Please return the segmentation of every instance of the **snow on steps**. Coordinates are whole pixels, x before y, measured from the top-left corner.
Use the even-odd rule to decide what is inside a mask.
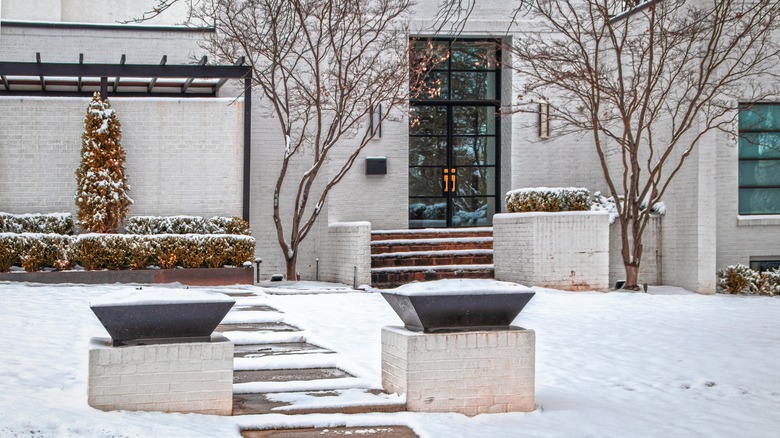
[[[405,397],[384,393],[378,389],[367,379],[357,377],[344,370],[350,368],[339,355],[331,351],[306,342],[305,332],[294,326],[285,324],[283,314],[267,306],[257,311],[257,298],[239,298],[235,306],[222,322],[223,334],[236,344],[234,363],[233,415],[253,415],[273,413],[287,414],[399,412],[405,410]]]
[[[371,251],[372,255],[372,286],[379,288],[389,288],[415,281],[430,281],[448,278],[493,278],[492,228],[475,228],[471,229],[437,229],[376,231],[372,233]]]

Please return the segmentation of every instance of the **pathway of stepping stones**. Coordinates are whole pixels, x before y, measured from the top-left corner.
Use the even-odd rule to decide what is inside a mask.
[[[405,410],[405,400],[375,388],[369,380],[354,376],[340,368],[339,354],[307,341],[306,332],[285,322],[285,314],[267,305],[267,298],[245,291],[225,292],[236,299],[236,304],[216,330],[235,343],[233,415],[337,413],[399,412]],[[241,431],[244,437],[281,437],[332,436],[359,434],[373,437],[400,438],[417,437],[412,430],[403,426],[384,426],[367,428],[342,428],[259,431]]]

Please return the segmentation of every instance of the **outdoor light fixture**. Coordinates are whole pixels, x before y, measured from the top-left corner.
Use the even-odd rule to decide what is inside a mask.
[[[370,132],[374,139],[378,139],[381,138],[381,124],[382,110],[381,103],[371,107],[370,118]]]
[[[539,104],[539,137],[545,139],[549,137],[549,103],[543,100]]]

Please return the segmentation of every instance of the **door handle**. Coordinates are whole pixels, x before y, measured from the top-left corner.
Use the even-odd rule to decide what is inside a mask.
[[[443,168],[444,191],[445,193],[450,192],[454,193],[456,189],[456,168]],[[450,188],[450,182],[453,183]]]

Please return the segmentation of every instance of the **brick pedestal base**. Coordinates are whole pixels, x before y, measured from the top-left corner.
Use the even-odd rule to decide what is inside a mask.
[[[147,345],[110,347],[104,339],[93,339],[90,347],[89,362],[88,402],[90,406],[103,410],[155,411],[228,415],[232,415],[233,355],[233,343],[221,336],[212,336],[211,342],[174,343]]]
[[[535,332],[515,327],[509,330],[441,333],[425,333],[413,332],[400,327],[383,327],[382,332],[382,384],[386,391],[406,395],[407,410],[418,412],[456,412],[471,416],[483,413],[529,412],[534,410],[535,354]]]

